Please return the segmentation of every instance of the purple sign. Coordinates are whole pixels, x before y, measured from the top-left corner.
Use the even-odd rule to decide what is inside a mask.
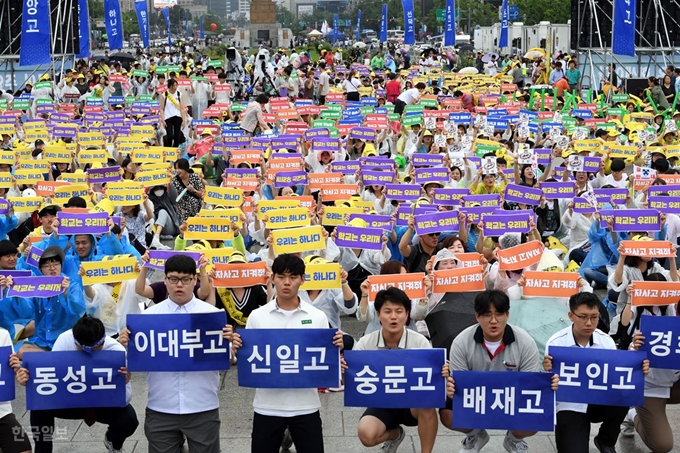
[[[413,154],[411,158],[411,162],[412,166],[417,167],[422,167],[426,166],[433,167],[439,167],[443,166],[444,162],[444,155],[440,154]]]
[[[386,197],[391,200],[402,201],[414,201],[421,197],[421,186],[414,184],[409,185],[405,184],[386,184]]]
[[[629,190],[625,188],[607,188],[603,189],[602,188],[598,189],[594,189],[594,193],[597,199],[598,203],[609,203],[618,205],[625,204],[627,200],[629,194]]]
[[[151,113],[151,107],[146,105],[132,105],[130,108],[130,114],[134,116],[140,115],[138,116],[150,115]]]
[[[653,196],[657,196],[661,194],[665,194],[672,197],[680,197],[680,185],[663,185],[661,186],[649,186],[647,190],[649,197]]]
[[[349,221],[353,220],[354,218],[358,218],[363,220],[367,222],[368,226],[372,228],[380,228],[386,231],[391,231],[394,225],[393,224],[392,217],[388,215],[366,214],[350,214]]]
[[[424,185],[435,182],[444,183],[449,181],[449,168],[432,168],[429,167],[425,168],[415,168],[415,181],[417,184]]]
[[[58,230],[60,235],[91,234],[103,234],[109,232],[108,221],[108,212],[90,213],[82,213],[58,212],[59,226]]]
[[[384,171],[380,171],[362,170],[361,172],[362,182],[365,186],[370,185],[376,185],[383,186],[394,182],[394,173]]]
[[[534,205],[538,205],[543,194],[542,190],[537,188],[528,187],[512,184],[508,184],[506,188],[504,200],[510,202]]]
[[[565,182],[545,182],[541,183],[541,189],[545,195],[547,199],[551,200],[558,199],[573,199],[575,194],[575,190],[574,183],[569,181]]]
[[[654,195],[648,197],[648,204],[649,208],[657,210],[666,214],[680,214],[680,202],[677,197],[671,197],[663,195]]]
[[[436,188],[434,192],[434,200],[435,204],[446,206],[460,206],[462,197],[469,194],[469,189],[465,188]]]
[[[303,170],[298,171],[293,171],[279,172],[275,175],[275,179],[274,184],[275,188],[286,187],[290,187],[298,185],[308,185],[308,177],[307,172]]]
[[[465,213],[468,221],[468,226],[471,224],[477,224],[481,220],[483,215],[493,213],[497,208],[493,206],[478,206],[476,207],[471,207],[461,208],[460,211]]]
[[[336,237],[335,242],[338,247],[343,247],[372,250],[383,250],[382,240],[384,232],[382,228],[356,227],[342,225],[336,226]]]
[[[65,277],[60,276],[54,277],[44,276],[33,276],[29,277],[18,277],[13,279],[13,284],[7,292],[7,297],[27,297],[25,298],[37,297],[48,298],[63,293],[62,283]]]
[[[415,216],[415,229],[417,235],[424,235],[434,233],[451,232],[455,232],[459,231],[459,224],[458,211],[441,211],[443,212],[430,213],[418,215]]]
[[[582,214],[591,214],[596,212],[597,210],[596,206],[593,206],[586,198],[580,197],[576,197],[573,199],[574,203],[574,212]]]
[[[329,129],[325,128],[313,128],[306,130],[304,133],[304,137],[307,141],[320,137],[330,137],[330,133]]]
[[[312,148],[315,152],[318,151],[325,151],[336,152],[340,150],[340,141],[338,138],[322,137],[317,137],[312,140]]]
[[[549,165],[552,159],[552,150],[548,149],[534,149],[534,156],[535,154],[537,160],[537,164],[542,165]]]
[[[30,247],[26,261],[27,264],[37,269],[39,268],[39,261],[42,254],[45,251],[34,245]]]
[[[88,180],[90,184],[97,184],[120,181],[122,179],[120,173],[120,166],[115,166],[113,167],[109,167],[97,168],[95,169],[91,168],[87,170]]]
[[[371,128],[359,127],[355,127],[351,129],[350,134],[349,133],[350,138],[357,139],[370,140],[372,141],[376,139],[376,130]]]
[[[661,222],[659,212],[654,209],[622,209],[620,210],[615,210],[613,215],[614,219],[613,231],[620,232],[634,232],[639,231],[643,232],[652,231],[661,231]]]
[[[7,277],[17,278],[18,277],[30,277],[31,275],[31,271],[27,270],[0,270],[0,276]]]
[[[259,178],[259,170],[256,168],[226,168],[224,178],[227,179],[255,178]]]
[[[488,194],[486,195],[466,195],[462,197],[463,205],[467,207],[471,207],[475,203],[482,207],[492,207],[494,208],[500,205],[500,194]]]
[[[11,207],[9,202],[6,200],[2,198],[0,198],[0,215],[7,214],[9,213],[10,207]]]
[[[483,215],[483,228],[484,236],[489,237],[501,236],[505,233],[528,233],[531,229],[530,224],[530,220],[532,217],[532,213],[528,211],[518,211],[517,213],[509,215],[505,214],[499,214]]]
[[[280,149],[292,149],[297,150],[300,140],[301,135],[297,134],[290,134],[286,135],[282,135],[275,137],[271,139],[271,150]]]
[[[343,161],[339,162],[331,162],[331,173],[340,173],[344,175],[354,175],[361,167],[360,161]]]
[[[144,265],[144,267],[160,270],[165,270],[165,261],[175,255],[183,255],[188,256],[196,261],[198,269],[200,262],[201,253],[197,252],[178,251],[168,250],[159,250],[149,249],[149,259]]]
[[[416,215],[426,214],[431,213],[438,212],[439,210],[439,206],[435,204],[427,204],[421,203],[419,204],[413,208],[413,214]]]
[[[57,123],[65,122],[69,122],[71,119],[70,115],[65,113],[61,113],[55,112],[50,115],[50,122]]]

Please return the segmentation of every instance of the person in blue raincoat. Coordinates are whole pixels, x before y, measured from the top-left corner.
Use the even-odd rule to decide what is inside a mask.
[[[13,277],[8,275],[0,275],[0,287],[2,303],[0,303],[0,327],[7,330],[13,342],[16,337],[16,325],[25,326],[22,335],[32,335],[34,331],[34,327],[32,323],[33,317],[33,306],[30,299],[21,297],[6,297],[7,288],[13,284]],[[14,271],[16,267],[18,251],[16,245],[7,239],[0,241],[0,271]]]
[[[64,277],[62,284],[63,293],[50,297],[32,297],[30,300],[33,305],[35,325],[35,334],[26,341],[19,349],[18,355],[21,360],[24,352],[39,352],[51,350],[56,340],[60,334],[70,329],[85,312],[85,302],[83,298],[83,287],[80,281],[72,280],[62,272],[65,257],[62,249],[57,246],[50,246],[45,249],[39,260],[39,271],[41,276]]]

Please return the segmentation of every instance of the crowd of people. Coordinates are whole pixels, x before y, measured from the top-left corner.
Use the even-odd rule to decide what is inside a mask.
[[[415,66],[396,49],[374,50],[364,62],[347,64],[328,51],[316,56],[261,49],[212,60],[197,53],[143,55],[129,66],[106,58],[80,62],[62,74],[46,74],[13,96],[3,92],[0,155],[0,224],[0,339],[15,350],[9,362],[23,385],[33,378],[22,362],[25,353],[57,351],[127,350],[130,335],[125,319],[130,314],[227,312],[223,337],[230,341],[232,362],[237,363],[242,329],[299,327],[298,317],[306,327],[337,329],[332,345],[344,350],[447,348],[447,360],[441,372],[447,388],[447,408],[366,409],[357,428],[361,443],[395,453],[404,438],[403,426],[417,426],[421,452],[433,452],[439,423],[465,434],[460,452],[479,452],[490,439],[485,429],[457,429],[451,398],[458,392],[451,371],[553,371],[550,346],[635,350],[646,341],[639,333],[641,315],[676,316],[677,306],[633,306],[629,294],[635,281],[677,282],[678,211],[659,198],[677,195],[680,115],[675,87],[680,78],[674,67],[641,98],[618,90],[582,91],[576,59],[537,59],[531,83],[518,60],[487,74],[462,74],[446,70],[449,59],[425,54]],[[677,403],[680,375],[674,370],[649,369],[648,361],[639,364],[645,374],[644,405],[633,407],[557,403],[555,431],[558,452],[589,452],[590,422],[603,422],[594,443],[600,452],[613,453],[619,436],[638,436],[653,453],[672,451],[674,434],[665,413],[665,405]],[[178,452],[186,440],[191,452],[219,452],[219,372],[149,373],[145,429],[150,452]],[[315,389],[258,389],[255,395],[252,452],[277,452],[294,444],[298,453],[324,451],[319,392]],[[521,327],[521,318],[509,323],[511,308],[532,299],[524,293],[527,271],[577,273],[579,282],[571,297],[545,297],[544,306],[560,310],[573,323],[540,340]],[[468,267],[473,261],[485,288],[474,296],[474,319],[447,345],[435,344],[430,329],[445,301],[456,301],[461,294],[435,292],[435,273]],[[139,426],[128,383],[127,407],[96,410],[31,411],[35,452],[51,452],[54,418],[71,418],[107,424],[106,447],[116,453]],[[314,251],[278,254],[269,216],[294,206],[306,207],[307,226],[321,226],[324,246]],[[212,250],[223,249],[226,264],[267,263],[268,285],[216,288]],[[136,278],[113,283],[86,284],[84,265],[124,255],[137,258]],[[14,285],[13,271],[29,271],[32,276],[64,277],[60,294],[49,297],[7,296]],[[108,233],[60,235],[63,213],[108,212]],[[1,403],[0,448],[7,453],[32,450],[9,403]],[[392,286],[369,299],[371,276],[421,274],[425,297],[415,298]],[[184,238],[196,218],[229,217],[233,240]],[[309,266],[339,262],[338,289],[301,290]],[[383,229],[379,248],[342,245],[337,228],[343,226]],[[499,257],[534,241],[540,245],[540,259],[525,267],[508,270]],[[630,255],[622,241],[669,241],[673,255],[659,258]],[[659,228],[619,228],[615,212],[651,211]],[[143,192],[139,205],[115,204],[109,197],[108,185],[121,181]],[[149,259],[153,249],[202,254],[199,260],[181,252],[166,261],[162,280],[150,282]],[[523,231],[489,233],[488,216],[527,215]],[[509,452],[524,452],[534,431],[508,431],[502,445]],[[239,206],[217,203],[207,195],[211,188],[234,188],[239,194]],[[422,229],[417,220],[452,211],[451,222],[434,232]],[[355,339],[342,331],[342,319],[348,315],[366,323],[365,335]],[[114,178],[94,183],[96,173],[109,168]],[[400,193],[399,188],[416,188],[416,197]],[[294,184],[278,175],[298,172]],[[564,89],[550,87],[564,77],[568,85]],[[518,202],[521,191],[539,196]],[[60,197],[63,187],[83,191]],[[556,195],[559,182],[569,195]]]

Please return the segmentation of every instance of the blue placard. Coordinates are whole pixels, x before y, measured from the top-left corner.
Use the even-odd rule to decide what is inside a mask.
[[[120,368],[125,366],[125,351],[94,351],[90,353],[79,351],[46,352],[28,352],[23,354],[23,365],[29,372],[30,378],[26,385],[26,405],[28,410],[39,410],[104,407],[124,407],[126,403],[126,390],[125,375],[118,372]]]
[[[455,371],[452,373],[455,384],[455,391],[453,399],[453,427],[471,429],[492,429],[534,431],[554,431],[554,394],[551,388],[551,374],[535,372]]]
[[[207,313],[181,314],[132,314],[127,316],[127,327],[131,331],[128,348],[128,370],[133,371],[174,371],[172,372],[223,370],[229,369],[230,344],[222,337],[222,330],[226,323],[226,315],[224,311]]]
[[[585,120],[586,119],[591,119],[593,118],[593,114],[591,110],[585,109],[575,109],[571,111],[571,116],[573,117],[577,117]]]
[[[400,350],[344,351],[344,358],[349,368],[345,372],[345,406],[380,408],[444,408],[446,401],[446,381],[442,374],[442,368],[446,361],[446,349],[398,349]]]
[[[625,55],[634,57],[636,54],[635,40],[636,34],[636,2],[628,0],[615,0],[613,10],[612,39],[612,54]]]
[[[560,382],[557,394],[557,401],[564,402],[592,404],[615,406],[642,406],[644,397],[644,376],[642,372],[642,363],[646,357],[646,353],[642,352],[588,348],[566,347],[553,347],[548,348],[548,354],[553,357],[553,371],[560,376]]]
[[[337,387],[340,379],[339,350],[332,341],[337,329],[310,329],[247,329],[239,331],[243,345],[239,351],[238,372],[239,386],[258,388],[310,388]]]
[[[10,346],[0,347],[0,402],[5,402],[15,400],[15,384],[14,371],[9,365],[9,357],[13,352],[13,348]]]
[[[468,112],[462,112],[458,113],[450,113],[449,116],[449,121],[452,121],[456,123],[469,123],[471,120],[471,114]]]
[[[639,349],[646,352],[652,368],[680,370],[680,318],[668,316],[658,316],[642,315],[640,322],[640,331],[645,336],[644,345]]]

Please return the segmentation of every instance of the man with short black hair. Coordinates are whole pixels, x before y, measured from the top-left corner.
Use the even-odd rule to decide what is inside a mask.
[[[402,426],[417,426],[422,453],[432,452],[437,432],[437,415],[435,409],[404,408],[396,409],[367,408],[361,417],[358,428],[358,436],[364,446],[371,447],[383,443],[382,452],[395,453],[405,436]],[[362,337],[353,349],[358,350],[419,349],[431,349],[430,342],[421,334],[406,328],[406,322],[410,319],[411,299],[400,289],[392,287],[378,292],[375,299],[375,311],[382,328],[377,331]],[[446,363],[441,370],[444,378],[449,377],[449,367]],[[347,364],[342,360],[344,370]]]
[[[520,328],[507,323],[510,313],[510,300],[504,292],[497,290],[487,290],[477,295],[474,302],[475,316],[478,323],[462,331],[454,340],[451,346],[449,357],[450,371],[497,371],[536,372],[540,371],[540,362],[538,349],[534,340],[527,332]],[[447,428],[466,433],[466,437],[462,441],[462,452],[478,452],[489,442],[489,436],[485,429],[464,429],[452,428],[453,422],[452,400],[447,400],[447,408],[440,410],[441,421]],[[503,445],[508,453],[524,452],[529,448],[523,439],[535,435],[536,431],[507,431]],[[552,385],[553,390],[557,390],[559,376],[553,374]]]
[[[318,82],[318,87],[319,105],[325,105],[326,97],[330,89],[330,77],[326,71],[326,62],[322,60],[318,63],[320,71]]]

